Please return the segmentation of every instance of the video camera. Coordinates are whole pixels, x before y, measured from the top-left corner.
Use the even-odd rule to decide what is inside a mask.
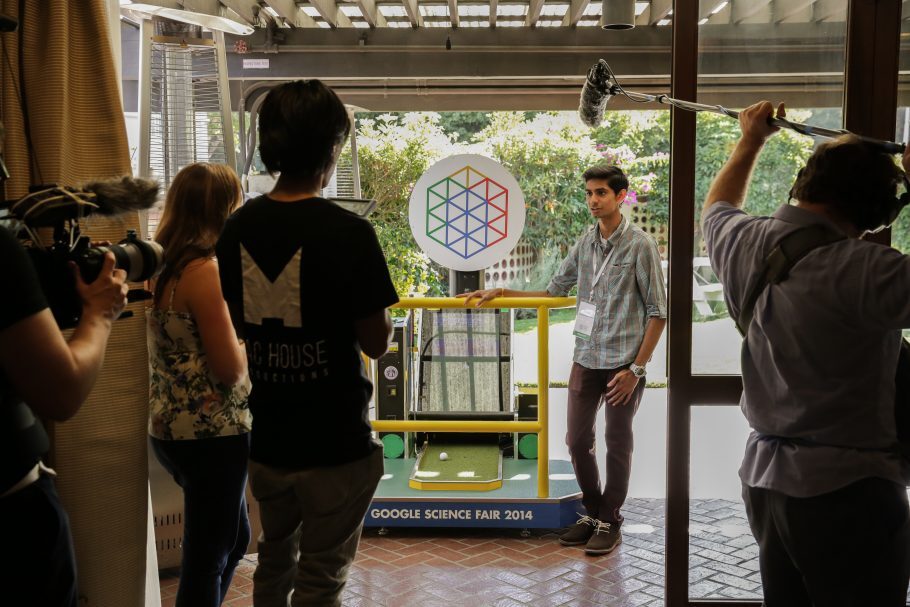
[[[156,202],[159,186],[155,181],[127,177],[114,180],[90,182],[80,187],[38,186],[21,199],[0,204],[7,212],[0,220],[13,220],[12,230],[23,242],[37,271],[45,296],[59,326],[63,329],[75,327],[81,315],[82,303],[75,289],[75,278],[69,264],[75,263],[84,281],[91,283],[98,277],[105,255],[109,251],[114,254],[117,268],[126,270],[128,282],[144,281],[156,276],[163,266],[164,250],[157,242],[140,240],[132,229],[118,245],[94,245],[89,236],[82,234],[79,221],[92,214],[111,215],[150,208]],[[141,289],[130,290],[128,300],[135,301],[147,298],[149,293]],[[51,243],[45,246],[43,236],[51,232]]]

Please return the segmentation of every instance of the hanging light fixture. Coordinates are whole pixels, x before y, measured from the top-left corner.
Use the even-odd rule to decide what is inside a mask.
[[[635,27],[635,0],[602,0],[602,28],[606,30],[627,30]]]

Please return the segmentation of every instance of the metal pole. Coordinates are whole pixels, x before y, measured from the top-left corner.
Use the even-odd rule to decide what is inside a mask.
[[[634,101],[647,102],[655,102],[695,112],[709,112],[724,115],[738,120],[739,112],[719,105],[710,105],[676,99],[665,95],[653,95],[631,91],[626,91],[615,85],[611,89],[611,94],[621,94]],[[804,135],[827,138],[836,138],[843,135],[854,134],[849,131],[840,129],[832,129],[800,123],[793,122],[783,118],[773,118],[769,121],[771,125],[792,130]],[[855,135],[862,140],[882,148],[888,153],[897,154],[903,153],[906,144]]]

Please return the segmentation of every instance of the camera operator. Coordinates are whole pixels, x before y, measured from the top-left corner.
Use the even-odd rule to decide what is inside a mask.
[[[702,229],[712,265],[721,280],[731,317],[742,320],[742,409],[751,427],[740,472],[747,515],[758,545],[765,606],[904,605],[910,573],[910,515],[897,447],[895,419],[895,379],[902,328],[910,328],[910,258],[889,247],[861,240],[864,233],[894,220],[897,185],[905,178],[890,155],[852,135],[820,145],[800,172],[790,193],[794,203],[781,206],[771,217],[753,217],[742,210],[753,167],[765,142],[777,129],[767,124],[774,107],[765,100],[740,113],[741,138],[708,192],[702,216]],[[827,241],[814,242],[793,266],[782,281],[756,289],[786,237],[806,227],[801,234],[827,233]],[[910,146],[903,159],[904,169],[910,168]],[[784,117],[783,103],[776,114]]]
[[[0,576],[4,597],[12,605],[75,606],[77,602],[75,560],[67,515],[60,504],[52,478],[55,473],[43,465],[40,459],[48,449],[48,439],[37,417],[64,422],[77,412],[98,378],[112,324],[125,306],[127,289],[124,270],[114,270],[115,257],[107,252],[99,277],[90,284],[84,283],[76,270],[76,289],[83,303],[81,319],[69,342],[65,340],[54,319],[27,254],[10,231],[0,226],[0,256],[2,260],[3,294],[0,298],[0,518],[3,522],[3,537],[15,558],[5,560]]]

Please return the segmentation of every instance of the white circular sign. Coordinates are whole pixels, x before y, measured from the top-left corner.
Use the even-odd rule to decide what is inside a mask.
[[[397,367],[393,366],[389,366],[384,369],[384,375],[387,380],[394,380],[398,377],[399,373]]]
[[[522,233],[525,220],[525,201],[517,181],[504,167],[492,159],[478,155],[455,155],[441,160],[428,169],[416,183],[410,197],[409,218],[412,232],[419,246],[432,260],[448,268],[463,271],[482,270],[505,258],[514,248]]]

